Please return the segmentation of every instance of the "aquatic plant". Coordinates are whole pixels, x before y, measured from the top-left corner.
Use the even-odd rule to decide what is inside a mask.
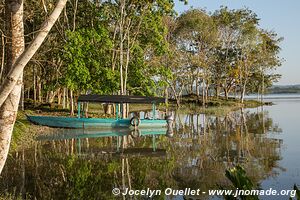
[[[296,189],[296,199],[299,200],[300,200],[300,191],[297,186],[296,183],[293,188],[295,191]],[[291,196],[290,199],[291,200],[292,200]]]
[[[243,167],[242,167],[238,165],[230,169],[226,170],[225,175],[228,178],[235,188],[237,188],[240,190],[252,190],[257,189],[257,188],[250,179],[247,175],[246,172]],[[229,195],[225,195],[223,196],[225,200],[232,200],[236,199],[247,200],[259,200],[258,196],[256,195],[240,195],[236,197],[234,196]],[[221,186],[220,188],[223,189],[225,188]]]

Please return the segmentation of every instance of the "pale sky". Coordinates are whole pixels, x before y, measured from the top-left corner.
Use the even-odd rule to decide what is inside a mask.
[[[248,8],[255,12],[261,20],[260,21],[260,27],[264,29],[275,31],[279,36],[284,37],[284,41],[282,41],[281,46],[282,49],[280,55],[285,60],[282,65],[276,72],[283,75],[281,79],[276,85],[291,84],[300,84],[300,65],[298,59],[300,59],[300,0],[188,0],[190,4],[185,5],[177,0],[175,0],[175,9],[179,14],[192,7],[195,8],[204,8],[208,11],[214,12],[213,11],[220,8],[221,5],[227,6],[229,9]]]

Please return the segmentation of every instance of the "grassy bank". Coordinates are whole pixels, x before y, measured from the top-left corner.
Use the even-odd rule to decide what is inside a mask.
[[[181,108],[179,109],[183,111],[183,112],[192,113],[199,113],[215,115],[221,116],[233,111],[237,110],[241,108],[253,108],[258,107],[264,105],[272,105],[272,103],[268,102],[262,102],[255,100],[246,100],[245,99],[243,103],[241,103],[240,99],[232,98],[218,97],[219,98],[213,97],[209,97],[207,101],[203,107],[202,101],[203,100],[195,95],[190,95],[188,96],[184,96],[182,100]],[[175,108],[177,106],[173,103],[171,107]]]

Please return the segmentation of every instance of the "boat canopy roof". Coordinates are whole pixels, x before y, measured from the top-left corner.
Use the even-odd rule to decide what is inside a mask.
[[[131,103],[144,104],[163,103],[165,102],[165,98],[157,97],[136,96],[120,95],[98,95],[92,94],[94,95],[80,95],[78,98],[78,102],[88,102],[107,103]]]

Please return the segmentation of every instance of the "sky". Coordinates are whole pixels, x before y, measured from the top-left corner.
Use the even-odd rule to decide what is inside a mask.
[[[280,45],[282,50],[281,49],[280,57],[284,59],[282,66],[275,72],[283,75],[277,84],[275,85],[300,84],[300,65],[298,59],[300,60],[300,0],[188,0],[188,6],[178,0],[175,0],[175,9],[179,14],[191,8],[205,8],[205,10],[212,12],[220,8],[221,5],[226,6],[230,9],[248,8],[256,13],[260,19],[260,27],[267,30],[274,30],[279,36],[284,38]]]

